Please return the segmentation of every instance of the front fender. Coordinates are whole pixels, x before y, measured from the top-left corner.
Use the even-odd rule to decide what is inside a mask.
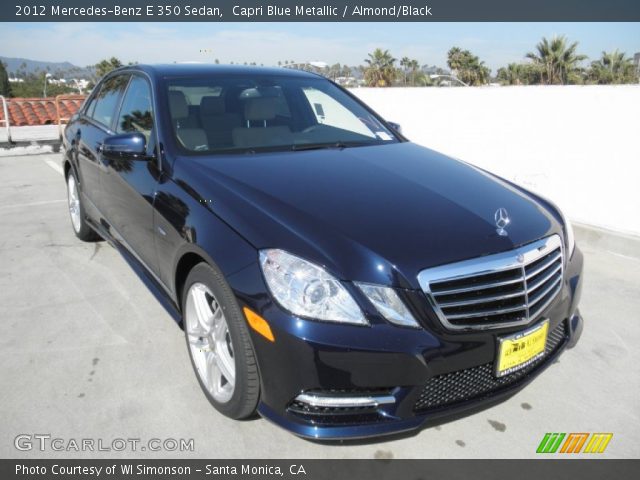
[[[165,181],[158,184],[154,202],[154,225],[160,278],[170,290],[174,300],[178,305],[179,289],[177,275],[185,258],[197,256],[209,263],[217,266],[226,277],[232,275],[256,260],[257,253],[254,247],[214,213],[214,206],[208,204],[196,195],[172,181]]]

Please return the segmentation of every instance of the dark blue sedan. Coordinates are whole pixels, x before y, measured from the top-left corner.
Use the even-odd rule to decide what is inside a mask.
[[[194,65],[136,66],[118,69],[104,77],[64,131],[65,169],[71,221],[75,234],[83,241],[107,240],[115,247],[184,329],[189,354],[200,385],[215,409],[236,420],[258,414],[299,435],[324,439],[374,436],[413,429],[498,402],[524,386],[578,340],[583,326],[578,307],[583,257],[575,245],[571,226],[551,202],[488,172],[407,141],[396,124],[385,121],[346,90],[315,74],[291,70]]]

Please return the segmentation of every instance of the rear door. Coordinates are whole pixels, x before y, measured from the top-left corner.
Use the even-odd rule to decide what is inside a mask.
[[[137,132],[144,134],[146,141],[147,159],[133,160],[129,158],[103,159],[105,167],[101,177],[102,199],[101,203],[106,218],[114,236],[125,243],[129,250],[151,270],[157,274],[157,266],[155,250],[153,223],[153,209],[154,195],[159,177],[158,158],[156,154],[156,137],[151,87],[146,77],[140,74],[132,73],[113,128],[116,134]]]
[[[112,126],[116,112],[129,77],[128,75],[116,75],[103,82],[98,91],[90,101],[87,107],[76,123],[77,129],[72,133],[75,137],[77,148],[77,157],[82,196],[87,200],[85,204],[89,210],[89,215],[96,219],[102,218],[103,214],[101,204],[100,179],[103,168],[99,152],[100,147],[107,136],[113,135]]]

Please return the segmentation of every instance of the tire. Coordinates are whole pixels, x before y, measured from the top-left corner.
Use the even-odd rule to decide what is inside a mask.
[[[72,228],[76,236],[81,240],[87,242],[92,242],[100,239],[99,235],[87,223],[78,181],[71,168],[66,177],[68,206]]]
[[[254,352],[246,322],[233,294],[224,277],[218,269],[205,263],[200,263],[191,270],[184,285],[182,296],[183,328],[191,362],[200,386],[211,404],[220,412],[226,416],[235,419],[243,419],[254,415],[258,403],[260,392],[260,380]]]

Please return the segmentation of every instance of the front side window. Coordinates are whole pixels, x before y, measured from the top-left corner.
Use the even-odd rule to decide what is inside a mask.
[[[153,119],[151,95],[151,91],[148,82],[143,78],[135,75],[131,80],[127,89],[116,125],[116,133],[138,132],[144,134],[148,145],[153,125]]]
[[[111,128],[113,119],[120,99],[129,79],[129,75],[117,75],[106,80],[103,84],[95,99],[93,108],[93,112],[88,112],[94,120],[108,128]]]
[[[299,78],[287,76],[246,76],[242,75],[204,76],[187,78],[166,78],[164,84],[168,99],[168,109],[177,142],[187,152],[210,153],[306,149],[378,145],[398,142],[396,135],[386,128],[381,120],[350,96],[330,82],[320,78]]]

